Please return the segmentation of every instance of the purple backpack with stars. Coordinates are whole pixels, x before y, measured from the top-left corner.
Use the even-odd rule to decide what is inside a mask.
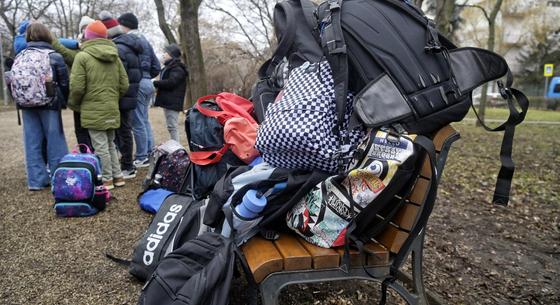
[[[91,216],[104,209],[110,198],[110,192],[102,185],[100,160],[97,155],[93,154],[87,145],[79,144],[71,153],[64,156],[54,171],[51,178],[52,191],[55,201],[55,209],[57,216],[66,217],[72,217]],[[79,146],[85,146],[86,153],[80,153]]]

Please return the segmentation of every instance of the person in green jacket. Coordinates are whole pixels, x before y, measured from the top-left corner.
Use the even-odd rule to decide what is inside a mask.
[[[92,148],[91,140],[87,129],[82,127],[80,123],[80,112],[73,111],[74,126],[74,130],[76,138],[78,143],[82,144],[86,144],[88,147]],[[64,46],[58,39],[54,39],[52,45],[55,50],[63,56],[65,62],[71,70],[74,59],[76,55],[81,50],[77,49],[70,49]],[[79,29],[80,33],[78,37],[79,41],[83,41],[83,35],[86,27],[95,20],[87,16],[83,16],[80,20],[79,25]],[[82,152],[86,151],[81,147]]]
[[[122,63],[119,58],[117,47],[112,41],[107,39],[107,30],[101,21],[96,21],[87,26],[84,35],[85,42],[81,46],[82,51],[76,54],[72,67],[70,81],[69,108],[81,112],[81,125],[88,129],[94,149],[101,159],[104,185],[111,190],[115,186],[124,186],[125,182],[122,174],[115,144],[115,131],[120,125],[119,98],[127,92],[129,84],[127,74]]]

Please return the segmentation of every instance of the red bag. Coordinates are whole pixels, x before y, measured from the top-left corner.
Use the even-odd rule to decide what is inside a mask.
[[[255,147],[256,137],[258,125],[252,115],[253,109],[253,104],[248,100],[235,94],[226,92],[215,95],[211,95],[200,97],[195,106],[199,112],[206,116],[216,118],[220,124],[224,125],[224,140],[225,144],[220,150],[214,151],[206,151],[190,152],[190,156],[191,162],[200,165],[207,165],[217,163],[221,160],[222,156],[231,148],[232,152],[243,161],[248,164],[252,161],[259,155]],[[213,99],[222,111],[211,110],[202,106],[202,102]]]

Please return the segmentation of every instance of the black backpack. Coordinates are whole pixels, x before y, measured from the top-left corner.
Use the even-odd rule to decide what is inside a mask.
[[[203,201],[195,201],[189,196],[174,194],[167,197],[160,208],[147,229],[136,245],[132,255],[132,259],[129,263],[129,273],[143,281],[149,277],[163,258],[186,242],[207,231],[207,227],[202,222],[204,213],[206,206]],[[112,260],[114,258],[108,255]]]
[[[188,241],[168,255],[160,262],[157,268],[145,284],[139,299],[138,305],[165,305],[169,304],[210,305],[229,305],[229,295],[236,259],[235,245],[231,240],[213,232],[208,232]]]
[[[343,122],[344,108],[348,89],[355,93],[354,112],[349,129],[359,124],[372,128],[390,126],[401,132],[429,135],[449,123],[462,120],[472,104],[472,90],[485,83],[506,76],[506,84],[498,80],[498,86],[510,109],[510,116],[506,122],[495,128],[484,127],[490,131],[505,131],[501,151],[502,166],[499,173],[493,202],[503,204],[508,202],[514,167],[511,157],[512,144],[515,126],[522,122],[527,112],[528,101],[523,93],[511,87],[513,79],[506,62],[501,56],[486,50],[475,48],[458,48],[437,32],[432,21],[410,3],[400,0],[327,0],[315,10],[305,5],[291,5],[303,11],[304,16],[315,16],[315,20],[301,24],[306,18],[298,18],[296,22],[289,18],[276,18],[276,13],[280,16],[290,13],[286,4],[278,4],[275,9],[275,27],[278,37],[292,37],[283,31],[295,27],[278,23],[294,21],[298,38],[304,32],[318,40],[333,72],[339,122]],[[278,57],[283,55],[288,58],[290,67],[299,64],[291,58],[300,46],[308,50],[308,45],[298,45],[295,38],[285,43],[280,43],[268,65],[272,66],[279,62]],[[261,70],[269,73],[259,79],[272,79],[275,68],[262,66]],[[289,0],[289,3],[303,4],[308,1]],[[274,89],[274,82],[269,88],[269,92]]]
[[[312,30],[317,24],[314,15],[314,11],[317,6],[309,0],[288,0],[277,3],[274,9],[274,27],[278,42],[278,45],[272,57],[263,64],[258,71],[258,79],[253,88],[250,100],[253,102],[255,115],[259,123],[263,122],[267,106],[274,101],[284,85],[283,78],[284,71],[299,66],[307,61],[313,62],[317,62],[324,56],[323,51],[318,42],[316,35]]]
[[[287,229],[285,220],[287,212],[314,187],[318,183],[330,176],[328,173],[320,171],[308,171],[293,169],[275,168],[272,173],[268,178],[264,179],[260,177],[251,182],[243,181],[243,186],[239,189],[235,191],[232,180],[239,175],[249,172],[253,167],[244,164],[244,166],[232,167],[217,181],[213,190],[208,200],[208,206],[204,218],[204,224],[216,228],[220,228],[226,219],[224,205],[231,198],[231,207],[233,208],[239,204],[246,193],[250,190],[256,190],[266,193],[267,203],[265,208],[260,214],[262,218],[258,225],[258,229],[263,233],[270,234],[270,236],[275,236],[277,232]],[[277,183],[287,183],[282,189],[276,192],[270,192]]]
[[[187,113],[185,123],[185,129],[191,152],[202,151],[214,151],[224,147],[224,134],[223,125],[219,123],[216,118],[206,116],[199,111],[194,105]],[[223,154],[219,163],[205,165],[191,164],[189,187],[195,199],[201,199],[207,197],[212,190],[215,184],[225,173],[229,166],[237,166],[246,164],[241,160],[229,149]],[[203,101],[204,107],[213,110],[221,110],[217,104],[213,101]]]

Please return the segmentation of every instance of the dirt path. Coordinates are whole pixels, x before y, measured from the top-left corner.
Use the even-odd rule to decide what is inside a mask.
[[[560,139],[555,137],[557,126],[525,126],[517,132],[514,157],[518,165],[512,203],[509,208],[494,208],[487,203],[491,198],[499,151],[500,135],[492,135],[464,124],[458,124],[463,139],[455,145],[450,155],[434,214],[430,222],[426,244],[425,280],[429,288],[440,295],[450,304],[560,304],[560,202]],[[48,191],[30,193],[26,190],[21,130],[14,111],[0,112],[0,165],[2,176],[0,180],[0,197],[4,199],[0,211],[0,232],[2,239],[0,250],[0,304],[136,304],[141,284],[130,277],[125,270],[106,259],[103,254],[108,251],[119,257],[129,257],[135,242],[149,223],[150,216],[137,207],[135,199],[140,189],[140,177],[113,193],[117,200],[111,203],[107,210],[94,217],[78,219],[59,219],[54,216],[51,197]],[[346,282],[337,284],[290,286],[282,298],[282,304],[369,304],[377,302],[378,285],[359,282]],[[161,109],[151,111],[157,142],[164,140],[166,136]],[[71,113],[65,110],[63,117],[67,139],[74,144]],[[243,304],[243,285],[237,280],[234,289],[234,304]]]

